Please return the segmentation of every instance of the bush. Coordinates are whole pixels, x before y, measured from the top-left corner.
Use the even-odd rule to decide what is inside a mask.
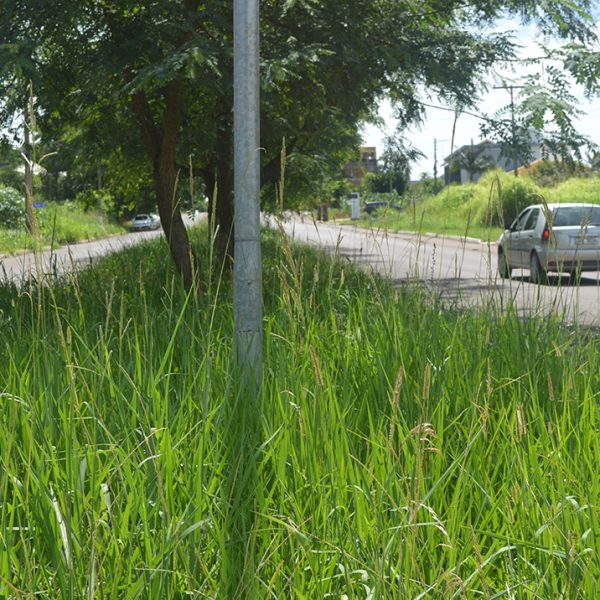
[[[495,226],[504,227],[509,225],[514,220],[521,210],[527,206],[541,201],[542,195],[538,186],[528,177],[517,177],[503,172],[496,171],[480,180],[480,185],[486,185],[489,191],[488,199],[480,206],[477,215],[478,222],[484,226]]]
[[[14,229],[23,225],[25,214],[23,197],[18,191],[13,188],[0,185],[0,227],[10,229]]]
[[[468,184],[460,185],[452,184],[448,186],[438,194],[437,198],[439,198],[444,208],[453,208],[457,209],[462,207],[469,203],[475,196],[475,186],[472,184]]]
[[[596,204],[600,204],[600,177],[596,176],[590,177],[572,178],[559,184],[554,188],[546,189],[544,192],[549,202],[586,202]]]
[[[591,174],[591,169],[579,162],[573,161],[556,161],[542,160],[534,163],[527,169],[527,173],[539,186],[546,187],[554,187],[563,182],[567,181],[573,178],[589,177]]]

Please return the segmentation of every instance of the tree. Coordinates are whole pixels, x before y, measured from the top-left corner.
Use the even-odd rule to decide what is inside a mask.
[[[481,129],[483,136],[492,135],[502,143],[504,156],[513,159],[515,164],[528,164],[532,156],[532,142],[534,141],[542,147],[544,158],[575,166],[575,162],[582,159],[582,149],[592,150],[594,145],[588,137],[577,130],[574,124],[574,119],[583,113],[578,107],[578,101],[572,92],[574,81],[568,74],[573,69],[563,52],[550,51],[542,45],[541,50],[542,58],[535,59],[541,70],[523,78],[522,85],[502,84],[511,93],[511,102],[486,120]],[[562,67],[556,61],[562,62]]]
[[[386,192],[390,193],[395,192],[398,196],[402,196],[407,186],[410,179],[410,164],[419,158],[425,156],[420,151],[411,146],[409,142],[400,135],[395,136],[388,136],[385,141],[385,148],[381,158],[381,164],[378,173],[371,177],[369,181],[372,191],[381,193]]]
[[[590,169],[592,173],[596,174],[600,174],[600,151],[596,150],[587,157],[590,165]]]
[[[19,151],[6,140],[0,140],[0,185],[4,185],[16,189],[20,188],[22,184],[22,175],[18,173],[17,169],[22,165],[22,158]]]
[[[181,218],[175,187],[179,171],[185,177],[191,157],[194,175],[202,177],[211,203],[208,214],[219,229],[220,256],[231,257],[232,223],[232,4],[224,0],[156,0],[149,2],[126,0],[2,0],[0,87],[4,95],[3,116],[10,121],[16,107],[24,106],[24,83],[31,78],[40,111],[38,122],[42,128],[53,119],[77,132],[93,165],[117,147],[127,162],[137,163],[145,156],[170,250],[188,288],[199,268]],[[325,155],[354,143],[359,122],[374,119],[378,99],[391,96],[403,124],[418,120],[423,110],[419,100],[419,89],[467,107],[476,98],[479,76],[499,58],[513,56],[513,45],[508,36],[489,34],[492,20],[508,12],[537,21],[542,29],[583,42],[590,38],[586,0],[472,0],[425,0],[417,4],[408,0],[317,0],[310,2],[261,2],[262,86],[262,185],[277,181],[280,175],[280,147],[285,137],[288,154]]]
[[[486,144],[481,144],[474,146],[471,142],[471,145],[463,148],[452,157],[452,168],[458,170],[464,169],[467,173],[469,178],[469,182],[473,182],[475,175],[491,169],[496,166],[495,160],[490,156],[485,154],[486,148]]]

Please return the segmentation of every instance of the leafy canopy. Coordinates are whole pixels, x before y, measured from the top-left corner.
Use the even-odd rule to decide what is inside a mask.
[[[192,158],[193,169],[208,184],[225,186],[231,174],[232,82],[232,10],[230,0],[155,0],[151,2],[96,0],[1,0],[2,15],[0,56],[3,122],[8,123],[24,104],[26,83],[31,79],[40,109],[40,127],[66,131],[80,139],[80,154],[96,161],[118,149],[125,162],[134,166],[138,178],[149,140],[175,126],[177,137],[174,165],[185,167]],[[279,151],[285,138],[288,155],[301,154],[307,157],[343,157],[349,147],[356,146],[359,123],[376,120],[377,101],[388,95],[392,100],[404,125],[423,116],[421,97],[435,95],[453,104],[468,106],[476,99],[481,76],[499,59],[514,57],[514,41],[507,35],[493,33],[493,20],[509,14],[538,23],[542,31],[586,45],[591,38],[588,0],[474,0],[466,4],[463,0],[315,0],[261,1],[262,118],[263,182],[275,181],[279,175]],[[184,97],[173,120],[168,122],[169,85],[180,83]],[[142,95],[147,101],[143,112],[132,110]]]

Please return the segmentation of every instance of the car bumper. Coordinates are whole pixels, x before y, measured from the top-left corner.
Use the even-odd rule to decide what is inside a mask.
[[[600,249],[592,250],[580,250],[574,253],[573,251],[566,251],[562,252],[557,250],[544,254],[540,255],[540,261],[545,270],[556,272],[565,272],[577,270],[584,271],[600,271]]]

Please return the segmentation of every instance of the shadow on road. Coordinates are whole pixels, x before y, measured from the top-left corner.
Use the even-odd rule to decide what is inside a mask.
[[[559,274],[557,275],[548,275],[546,284],[537,284],[548,287],[597,287],[600,285],[600,281],[598,278],[594,278],[581,276],[578,282],[577,278]],[[520,276],[511,276],[511,282],[531,283],[529,275],[522,275]]]

